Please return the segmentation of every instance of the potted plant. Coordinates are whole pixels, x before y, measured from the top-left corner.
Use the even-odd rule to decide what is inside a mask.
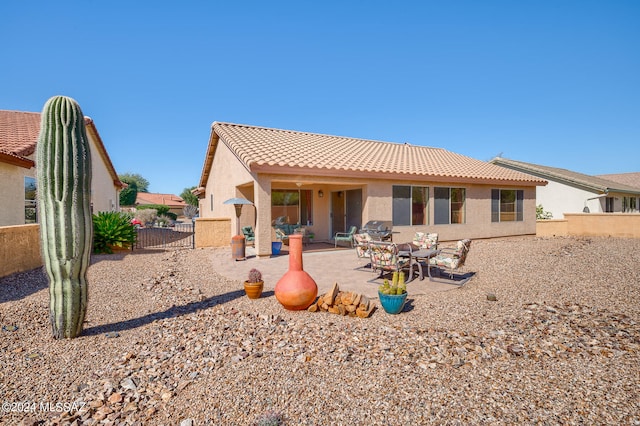
[[[380,303],[385,311],[390,314],[397,314],[401,312],[404,306],[407,297],[407,293],[404,274],[403,272],[393,271],[392,283],[390,284],[388,279],[385,278],[383,284],[380,286],[378,291]]]
[[[244,288],[247,295],[250,299],[256,299],[260,298],[263,288],[263,283],[262,276],[260,271],[254,268],[249,271],[247,280],[244,283]]]

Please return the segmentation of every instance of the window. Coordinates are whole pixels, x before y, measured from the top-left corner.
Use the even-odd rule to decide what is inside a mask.
[[[622,211],[631,213],[632,212],[637,212],[637,198],[635,197],[623,197],[623,204]]]
[[[614,212],[614,198],[612,197],[606,197],[605,202],[605,212],[608,213]]]
[[[300,224],[309,226],[313,224],[312,215],[312,202],[313,190],[280,190],[274,189],[271,194],[272,202],[272,218],[279,224]]]
[[[465,188],[456,188],[434,187],[434,224],[462,224],[466,222],[465,213]]]
[[[31,177],[24,177],[25,203],[25,224],[37,223],[36,193],[36,179]]]
[[[429,191],[428,187],[416,186],[392,186],[392,215],[393,225],[424,225],[428,224],[428,203]]]
[[[524,190],[510,190],[492,189],[491,194],[492,194],[491,211],[492,222],[523,221],[523,206]]]

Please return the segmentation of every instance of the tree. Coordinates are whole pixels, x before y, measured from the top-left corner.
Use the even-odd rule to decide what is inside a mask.
[[[137,198],[138,190],[136,182],[129,182],[127,188],[122,189],[119,195],[120,206],[133,206]]]
[[[190,191],[196,188],[197,187],[193,186],[189,188],[185,188],[180,195],[181,198],[188,204],[197,207],[199,206],[199,201],[197,197]]]
[[[128,184],[135,183],[137,188],[137,192],[148,192],[149,181],[139,174],[129,173],[125,173],[118,176],[121,181]]]

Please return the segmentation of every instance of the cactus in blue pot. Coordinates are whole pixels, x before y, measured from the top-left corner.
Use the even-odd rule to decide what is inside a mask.
[[[56,339],[77,337],[81,334],[87,307],[87,273],[92,245],[92,218],[90,202],[91,192],[91,159],[89,141],[87,137],[83,113],[76,101],[68,97],[56,96],[48,100],[43,108],[36,155],[38,191],[37,196],[43,261],[49,279],[50,317],[53,335]]]

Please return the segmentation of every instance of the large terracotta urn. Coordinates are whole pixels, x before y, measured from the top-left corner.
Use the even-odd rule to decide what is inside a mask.
[[[292,310],[302,310],[307,308],[315,301],[318,290],[317,285],[311,276],[303,270],[302,253],[302,235],[293,234],[289,236],[289,269],[277,283],[274,292],[277,299],[285,309]]]

